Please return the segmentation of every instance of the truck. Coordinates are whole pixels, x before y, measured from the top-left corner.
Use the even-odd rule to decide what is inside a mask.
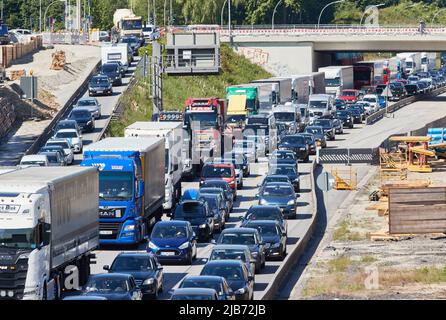
[[[280,133],[287,135],[299,133],[304,129],[301,125],[301,114],[300,109],[297,104],[289,102],[287,104],[281,105],[276,106],[273,111],[277,126]]]
[[[99,216],[99,243],[113,245],[136,245],[148,236],[150,228],[162,218],[165,192],[164,170],[165,166],[165,147],[164,138],[142,138],[108,138],[84,147],[84,158],[80,166],[87,167],[99,167],[99,212],[95,215]]]
[[[325,79],[325,73],[323,72],[314,72],[308,75],[311,77],[311,93],[309,94],[326,94]]]
[[[0,20],[0,45],[5,45],[9,44],[10,40],[8,28],[9,27]]]
[[[402,71],[401,60],[397,57],[396,56],[384,61],[383,68],[383,84],[387,85],[391,82],[398,79],[401,79],[402,75]]]
[[[406,76],[408,75],[415,74],[420,71],[421,71],[421,53],[419,52],[407,52],[405,53],[400,53],[396,56],[402,60],[403,60],[403,71]]]
[[[292,78],[276,77],[273,78],[256,80],[250,82],[256,84],[273,84],[273,90],[271,100],[273,105],[282,104],[292,101]]]
[[[331,94],[335,96],[339,96],[342,91],[346,89],[353,89],[354,84],[353,71],[353,66],[330,66],[326,67],[319,68],[318,72],[324,72],[325,76],[325,81],[326,93]]]
[[[292,100],[294,103],[305,104],[303,103],[308,103],[308,99],[311,94],[312,94],[313,84],[312,77],[309,75],[293,75],[291,76],[292,82]]]
[[[134,10],[128,9],[117,9],[113,16],[113,23],[114,25],[112,31],[116,41],[116,37],[132,36],[136,36],[143,39],[143,20],[141,16],[136,16],[133,11]]]
[[[356,63],[353,67],[354,75],[354,89],[360,90],[364,87],[368,87],[375,86],[379,84],[383,84],[383,78],[384,60],[377,60],[375,61],[365,61]]]
[[[175,204],[179,201],[182,194],[181,187],[181,182],[183,166],[183,125],[179,122],[136,122],[124,129],[124,137],[134,137],[143,139],[149,137],[164,137],[165,141],[165,196],[163,206],[164,211],[169,212],[174,208]]]
[[[129,54],[128,45],[125,43],[104,43],[101,48],[102,65],[112,62],[120,62],[125,72],[127,72],[131,61],[131,57]]]
[[[422,52],[421,55],[421,67],[422,71],[427,72],[433,69],[435,69],[436,65],[437,54],[433,52]]]
[[[61,291],[78,290],[87,282],[90,272],[90,264],[95,257],[93,251],[99,247],[99,227],[97,218],[99,181],[97,168],[68,167],[32,167],[0,174],[0,299],[33,300],[50,300],[60,298]]]

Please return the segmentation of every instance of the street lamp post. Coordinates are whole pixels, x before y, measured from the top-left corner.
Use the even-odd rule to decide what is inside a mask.
[[[318,20],[318,30],[320,26],[320,23],[321,17],[325,9],[332,5],[339,3],[345,2],[345,0],[337,0],[339,1],[335,1],[328,4],[321,10]]]
[[[225,0],[222,7],[221,14],[221,26],[223,29],[223,20],[224,10],[226,6],[228,0]]]
[[[56,0],[52,2],[51,2],[47,7],[44,14],[45,29],[46,31],[46,16],[49,9],[53,4],[60,2],[66,2],[66,0]]]
[[[364,18],[368,11],[369,11],[373,8],[377,8],[381,7],[385,5],[385,3],[379,3],[381,4],[374,5],[370,5],[364,12],[361,18],[360,22],[360,26],[362,26],[362,23]]]
[[[272,18],[272,28],[274,31],[274,20],[276,12],[278,7],[282,2],[282,0],[280,0],[276,5],[273,11]]]

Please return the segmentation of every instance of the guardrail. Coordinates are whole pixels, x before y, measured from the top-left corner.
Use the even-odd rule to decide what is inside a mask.
[[[99,61],[92,71],[78,89],[58,112],[50,123],[39,137],[28,149],[25,154],[26,155],[34,154],[38,152],[42,146],[46,143],[46,141],[52,137],[52,134],[55,127],[60,120],[67,116],[69,109],[77,99],[81,96],[83,92],[87,89],[90,78],[96,73],[102,63]]]
[[[316,187],[315,171],[316,167],[316,163],[314,160],[311,167],[310,177],[311,183],[311,193],[313,204],[312,216],[312,220],[310,226],[305,234],[289,253],[276,272],[274,279],[270,282],[265,290],[265,292],[261,298],[261,300],[273,300],[277,294],[279,289],[283,282],[289,275],[290,270],[298,261],[301,256],[305,251],[309,242],[313,236],[316,229],[318,216],[317,206]]]
[[[415,102],[420,101],[433,96],[437,96],[446,92],[446,86],[436,89],[432,92],[420,95],[412,96],[401,100],[392,105],[378,111],[371,115],[367,117],[365,121],[366,125],[371,125],[375,123],[384,118],[387,113],[393,113],[398,110],[406,106]]]

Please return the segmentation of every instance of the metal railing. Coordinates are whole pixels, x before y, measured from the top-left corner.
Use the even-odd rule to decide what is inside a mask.
[[[164,56],[166,71],[169,72],[170,70],[181,69],[219,69],[221,66],[221,58],[219,54],[192,54],[186,58],[184,55],[179,55],[169,54]]]
[[[89,34],[87,33],[73,32],[59,32],[57,33],[45,32],[43,33],[42,34],[43,40],[43,44],[47,45],[62,44],[72,44],[70,45],[81,44],[79,45],[87,44],[89,41]]]

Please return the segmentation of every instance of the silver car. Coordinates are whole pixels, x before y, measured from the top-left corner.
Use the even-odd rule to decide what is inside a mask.
[[[239,154],[245,154],[248,159],[249,162],[253,163],[253,162],[257,163],[258,161],[259,156],[255,141],[249,140],[236,140],[234,144],[233,151],[234,153]]]
[[[100,104],[96,98],[83,98],[78,101],[76,105],[73,106],[73,109],[78,108],[88,109],[92,115],[95,119],[100,119],[101,117],[101,106]]]
[[[73,163],[74,159],[74,154],[73,147],[70,143],[70,142],[65,139],[50,139],[46,144],[46,146],[60,146],[64,149],[65,157],[65,158],[67,165],[71,165]]]

